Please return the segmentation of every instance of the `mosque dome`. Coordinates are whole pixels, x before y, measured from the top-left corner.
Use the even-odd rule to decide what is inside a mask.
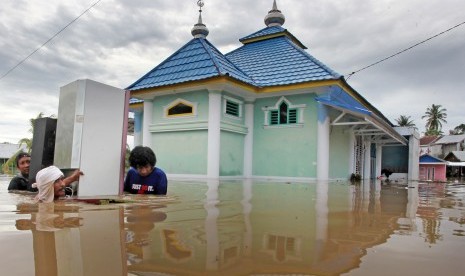
[[[205,24],[203,24],[202,19],[201,12],[202,14],[202,8],[204,4],[202,0],[198,0],[197,5],[200,7],[199,12],[199,16],[198,21],[194,26],[191,31],[191,33],[194,37],[195,38],[206,38],[206,37],[209,33],[209,31]]]
[[[283,25],[285,21],[285,17],[277,7],[276,2],[276,0],[274,0],[272,10],[269,11],[264,20],[265,24],[269,27],[276,26],[281,26]]]

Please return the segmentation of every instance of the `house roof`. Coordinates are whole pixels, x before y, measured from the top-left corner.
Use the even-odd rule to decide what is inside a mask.
[[[448,135],[444,136],[436,141],[435,144],[452,144],[459,143],[465,140],[465,134],[461,134],[463,135]]]
[[[246,83],[253,84],[253,80],[245,74],[231,62],[205,38],[194,38],[169,57],[164,61],[128,87],[126,89],[133,91],[143,89],[163,86],[211,78],[221,76],[228,76]]]
[[[245,44],[239,48],[225,55],[230,60],[249,76],[254,79],[255,84],[260,87],[295,84],[299,83],[315,81],[339,79],[341,76],[309,54],[287,36],[283,35],[278,37],[264,38],[255,42]]]
[[[441,137],[439,136],[424,136],[420,138],[420,146],[424,146],[429,145]]]
[[[0,143],[0,158],[4,159],[8,159],[21,149],[24,151],[26,151],[26,146],[24,145],[23,144],[20,148],[18,144]]]
[[[440,163],[446,164],[447,162],[439,158],[432,156],[428,154],[424,154],[419,157],[419,163],[422,164],[428,164],[435,163],[442,164]]]
[[[448,154],[447,155],[444,159],[448,161],[463,162],[465,162],[465,151],[453,151]]]

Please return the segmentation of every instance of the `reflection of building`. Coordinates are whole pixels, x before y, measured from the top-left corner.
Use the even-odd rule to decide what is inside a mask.
[[[56,275],[74,275],[78,276],[91,275],[126,275],[126,262],[124,254],[124,245],[122,227],[123,212],[121,208],[116,208],[94,211],[84,211],[76,206],[53,203],[41,203],[37,205],[22,205],[18,206],[19,213],[31,213],[31,220],[17,219],[17,230],[31,230],[33,237],[34,258],[35,266],[35,275],[51,276]]]
[[[267,183],[251,185],[246,180],[242,186],[237,184],[221,186],[210,182],[203,213],[192,205],[176,206],[176,210],[170,210],[170,205],[165,206],[170,218],[154,227],[146,238],[150,240],[145,251],[151,252],[151,256],[128,266],[128,271],[135,273],[145,273],[154,272],[178,275],[221,275],[286,274],[337,275],[351,270],[359,266],[360,260],[369,248],[384,243],[396,231],[409,232],[415,227],[407,214],[417,212],[414,205],[410,211],[408,199],[418,190],[372,183],[364,183],[358,186],[320,184],[316,185],[291,185]]]

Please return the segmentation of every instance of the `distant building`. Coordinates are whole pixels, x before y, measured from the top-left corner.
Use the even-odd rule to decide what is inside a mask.
[[[19,151],[21,150],[23,151],[27,151],[27,149],[25,145],[19,146],[19,144],[4,143],[0,143],[0,173],[4,163],[6,162]],[[10,169],[12,172],[14,169],[15,163]]]
[[[445,156],[444,160],[448,161],[447,162],[448,170],[449,175],[453,177],[460,177],[465,175],[465,151],[451,151]]]
[[[419,167],[420,165],[420,175],[419,179],[423,181],[446,181],[446,166],[447,162],[439,158],[427,154],[423,154],[425,155],[420,156]]]
[[[192,31],[193,38],[168,58],[128,87],[133,98],[130,107],[134,114],[134,144],[150,145],[156,152],[159,166],[174,178],[240,178],[314,180],[347,179],[354,173],[367,179],[379,176],[384,162],[396,163],[390,158],[399,159],[397,152],[402,151],[401,159],[406,163],[402,170],[409,179],[418,179],[418,136],[408,130],[400,134],[388,119],[346,82],[343,76],[337,73],[308,53],[305,46],[291,33],[282,27],[285,19],[274,0],[272,9],[265,18],[266,27],[240,39],[243,45],[224,55],[206,39],[209,32],[200,15]],[[385,149],[394,153],[383,157]]]
[[[434,145],[440,147],[441,152],[439,156],[441,158],[443,158],[453,151],[461,151],[465,150],[465,134],[461,134],[463,135],[446,135],[434,142]]]
[[[442,136],[425,136],[420,138],[420,155],[428,154],[429,155],[437,157],[442,154],[441,147],[440,145],[435,145],[435,142]]]

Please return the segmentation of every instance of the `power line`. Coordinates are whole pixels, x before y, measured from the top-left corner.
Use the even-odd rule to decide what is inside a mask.
[[[407,51],[428,41],[439,36],[452,30],[460,26],[465,24],[465,21],[464,21],[448,29],[428,38],[409,47],[394,54],[389,56],[369,65],[357,70],[350,73],[346,79],[347,80],[352,76],[357,73],[363,70],[367,69],[371,67],[387,60]]]
[[[88,8],[70,22],[51,37],[40,46],[34,50],[34,51],[24,58],[0,77],[0,81],[1,80],[18,67],[22,64],[38,51],[51,41],[62,32],[75,22],[86,13],[101,1],[102,0],[99,0],[94,3]]]

